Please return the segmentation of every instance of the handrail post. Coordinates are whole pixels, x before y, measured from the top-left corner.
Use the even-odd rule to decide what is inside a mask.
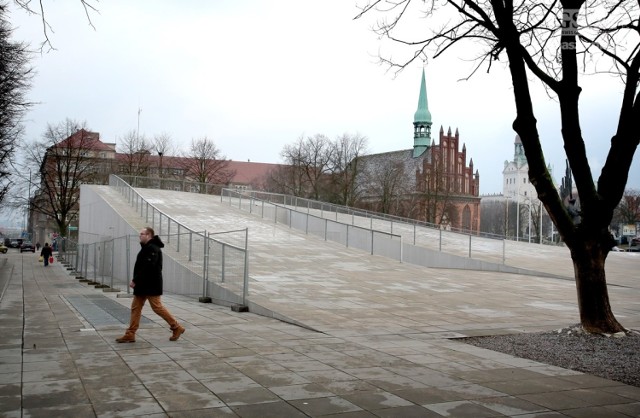
[[[246,301],[248,293],[249,277],[249,268],[248,251],[249,253],[248,246],[248,228],[246,228],[245,239],[245,253],[244,264],[243,291],[242,302],[246,307]]]
[[[221,282],[224,283],[226,278],[225,272],[226,268],[226,262],[225,264],[226,256],[226,244],[222,242],[221,259]]]
[[[349,233],[350,229],[349,225],[346,225],[346,247],[349,248]]]
[[[416,245],[416,234],[417,226],[414,222],[413,229],[413,245]]]
[[[203,277],[203,293],[202,297],[205,298],[207,297],[207,285],[208,279],[207,275],[208,267],[208,256],[209,258],[208,249],[208,235],[206,229],[203,234],[204,239],[203,268],[202,279]]]
[[[371,234],[371,255],[374,255],[374,232],[371,228],[370,232]]]
[[[328,220],[324,219],[325,223],[324,234],[324,240],[327,241],[328,229]]]
[[[130,272],[130,260],[129,256],[130,252],[130,237],[128,234],[126,237],[125,235],[126,243],[125,247],[126,273],[127,277],[125,279],[125,286],[127,290],[127,294],[130,294],[130,288],[128,284],[132,279]]]
[[[112,244],[111,257],[111,271],[110,288],[113,289],[114,272],[115,260],[115,238],[111,240]]]
[[[94,242],[95,243],[91,244],[93,247],[93,282],[96,283],[97,281],[97,274],[96,270],[97,258],[96,256],[97,252],[96,243]]]
[[[502,259],[503,265],[506,264],[506,239],[503,239],[503,244]]]

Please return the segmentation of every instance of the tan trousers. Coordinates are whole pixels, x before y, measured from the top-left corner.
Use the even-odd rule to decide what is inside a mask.
[[[125,335],[130,336],[134,336],[139,327],[139,325],[142,313],[142,309],[146,301],[148,300],[153,312],[163,318],[169,325],[172,330],[178,326],[178,322],[163,305],[161,301],[161,296],[138,296],[134,295],[131,306],[131,311],[130,324]]]

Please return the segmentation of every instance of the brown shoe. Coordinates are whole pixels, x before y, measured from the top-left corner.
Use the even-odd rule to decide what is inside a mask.
[[[170,341],[177,341],[180,337],[185,331],[185,328],[179,325],[176,326],[176,327],[172,329],[173,333],[171,337],[170,336]]]
[[[118,343],[135,343],[135,337],[133,336],[124,335],[124,336],[118,338],[117,337],[115,341]]]

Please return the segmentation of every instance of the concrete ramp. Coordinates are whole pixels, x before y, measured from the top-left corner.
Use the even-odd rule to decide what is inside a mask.
[[[406,332],[425,333],[435,336],[461,336],[470,330],[489,329],[547,329],[578,322],[574,281],[549,277],[554,273],[568,273],[571,265],[565,252],[552,248],[548,251],[538,244],[522,245],[521,257],[534,262],[541,269],[540,276],[503,272],[431,268],[399,262],[310,236],[285,226],[264,220],[258,216],[241,211],[221,202],[221,197],[150,189],[136,189],[149,203],[194,229],[212,232],[249,228],[249,305],[254,312],[329,333],[369,334],[387,333],[401,329]],[[118,219],[94,224],[97,228],[113,222],[118,234],[126,231],[119,223],[127,224],[130,232],[145,226],[143,221],[116,190],[106,186],[88,186],[116,213]],[[610,282],[623,286],[633,286],[633,292],[619,291],[619,286],[611,286],[611,297],[625,300],[638,295],[638,286],[630,276],[614,274]],[[617,256],[616,270],[632,272],[639,260]],[[105,235],[104,231],[92,230],[92,234]]]

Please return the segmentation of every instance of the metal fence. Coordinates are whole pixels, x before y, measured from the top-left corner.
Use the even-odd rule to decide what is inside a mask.
[[[366,250],[373,249],[372,254],[382,251],[386,256],[389,251],[393,252],[392,258],[402,258],[401,248],[389,250],[388,246],[378,250],[376,245],[384,240],[399,242],[467,258],[472,258],[502,264],[506,263],[509,241],[502,236],[483,234],[468,231],[445,229],[435,225],[415,220],[388,215],[282,194],[254,191],[239,191],[231,189],[221,189],[222,201],[238,208],[261,216],[323,238]],[[362,244],[362,231],[366,231],[370,244]],[[383,239],[374,239],[378,235]]]
[[[135,187],[154,188],[212,194],[218,194],[231,205],[252,213],[259,212],[260,216],[322,238],[376,254],[385,255],[402,261],[402,244],[409,244],[454,255],[505,264],[508,257],[509,245],[511,241],[502,236],[447,228],[421,221],[384,214],[288,195],[258,191],[230,189],[219,185],[208,185],[180,180],[122,176]],[[390,240],[395,242],[390,245],[380,244]]]
[[[195,182],[189,181],[182,179],[178,179],[151,177],[131,176],[121,175],[117,177],[133,187],[138,188],[145,188],[165,190],[190,192],[195,193],[219,195],[225,186],[223,185]]]
[[[368,252],[373,255],[379,255],[402,261],[402,239],[400,235],[353,224],[349,224],[310,213],[303,212],[276,202],[272,202],[253,197],[253,192],[241,192],[230,189],[222,189],[221,200],[229,205],[254,214],[259,214],[261,218],[269,220],[326,240],[336,242],[348,247],[360,249]]]
[[[135,235],[128,235],[108,240],[82,244],[67,240],[67,250],[59,252],[59,257],[68,263],[79,276],[102,287],[122,290],[131,291],[128,285],[132,277],[133,269],[131,257],[132,249],[139,248],[139,237]],[[185,263],[170,262],[165,256],[163,268],[164,288],[171,293],[193,296],[213,297],[214,293],[208,287],[209,281],[219,284],[227,284],[226,288],[242,295],[243,291],[242,281],[237,280],[237,276],[242,276],[244,257],[237,254],[229,254],[229,245],[206,245],[206,240],[201,247],[204,255],[196,257],[210,262],[202,264],[203,272],[194,271],[193,267]],[[223,254],[216,254],[216,251],[226,252]],[[227,302],[238,302],[233,299]],[[209,254],[205,254],[205,250],[209,250]]]
[[[246,304],[248,293],[248,229],[221,232],[195,231],[164,213],[147,201],[122,179],[112,175],[110,179],[110,185],[120,192],[144,223],[152,228],[165,244],[163,265],[164,287],[168,292],[214,299],[221,302]],[[86,231],[80,231],[80,244],[66,240],[61,256],[80,274],[85,278],[112,288],[130,291],[128,285],[132,277],[133,265],[139,244],[139,236],[129,235],[108,239],[100,239],[99,235]]]

